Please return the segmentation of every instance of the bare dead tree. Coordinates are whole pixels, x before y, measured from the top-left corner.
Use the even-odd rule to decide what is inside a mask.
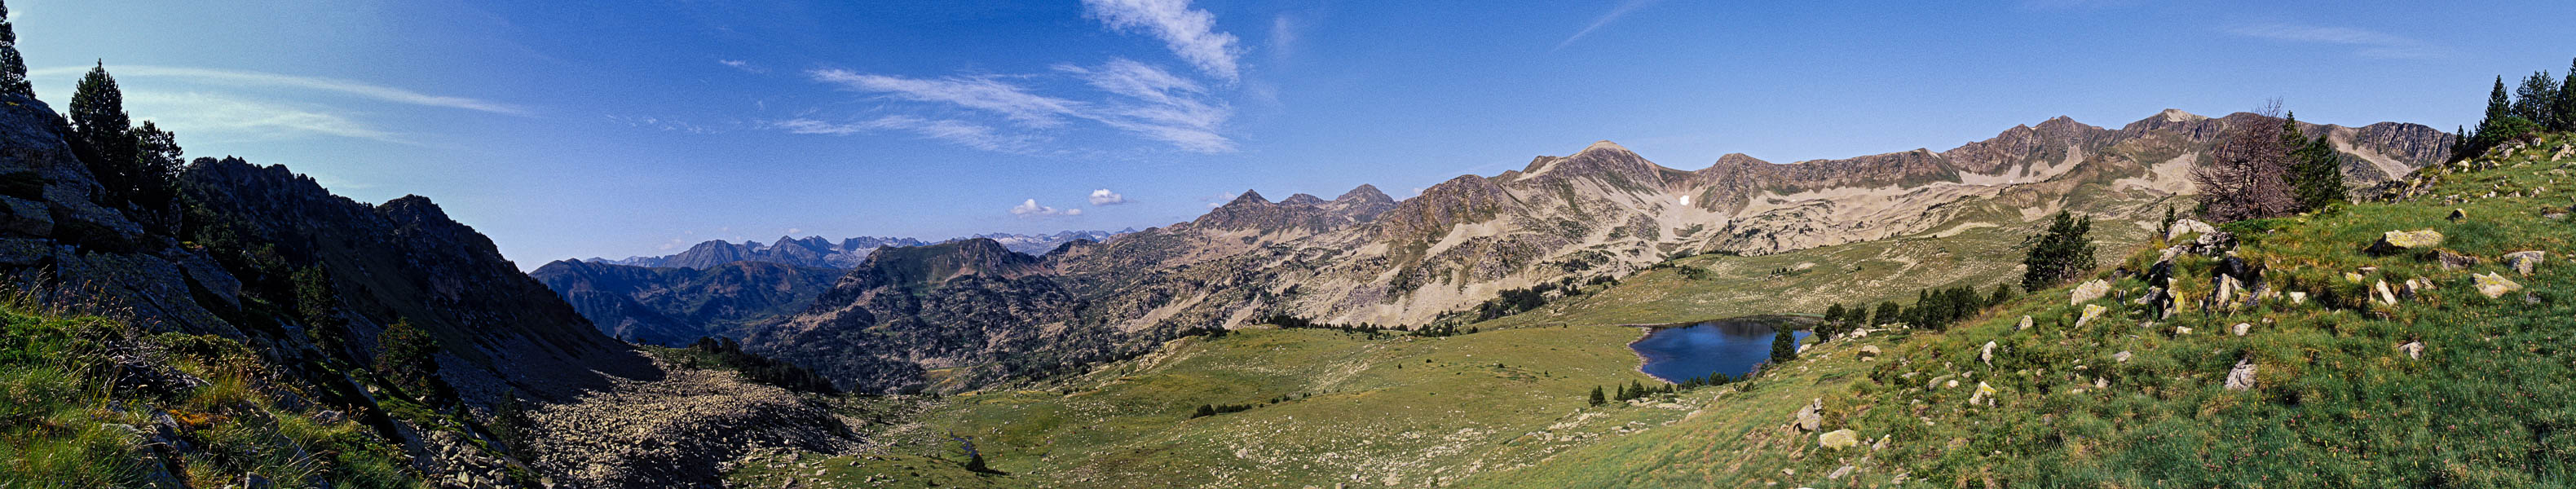
[[[2213,161],[2194,170],[2191,176],[2199,190],[2202,216],[2217,223],[2285,215],[2296,209],[2296,200],[2287,176],[2293,157],[2290,149],[2281,143],[2284,130],[2279,99],[2273,99],[2254,111],[2254,120],[2232,125],[2213,155]]]

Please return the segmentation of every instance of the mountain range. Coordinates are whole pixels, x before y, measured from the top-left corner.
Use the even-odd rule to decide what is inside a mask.
[[[1195,328],[1235,328],[1279,314],[1325,323],[1418,326],[1471,322],[1469,311],[1507,291],[1629,274],[1675,256],[1715,253],[1754,255],[2031,222],[2063,210],[2128,223],[2148,218],[2193,188],[2188,175],[2210,155],[2227,127],[2262,120],[2250,113],[2214,118],[2170,109],[2113,130],[2057,117],[1953,148],[1776,164],[1733,153],[1698,171],[1667,168],[1609,141],[1597,142],[1567,156],[1537,156],[1519,171],[1456,177],[1399,202],[1366,184],[1330,200],[1300,193],[1274,202],[1251,190],[1191,221],[1137,231],[1108,240],[1072,240],[1039,255],[970,240],[908,250],[887,260],[865,259],[800,311],[740,328],[747,348],[806,364],[860,390],[966,389],[1138,354]],[[2358,127],[2304,124],[2302,130],[2328,139],[2345,157],[2344,176],[2357,189],[2443,159],[2454,136],[2416,124],[2379,123]],[[946,268],[928,275],[917,272],[928,262],[1008,264]],[[625,319],[594,315],[598,324],[621,324]]]
[[[844,239],[836,243],[817,236],[802,238],[783,236],[768,244],[748,240],[740,243],[718,240],[701,242],[678,254],[659,256],[632,256],[622,259],[589,258],[583,262],[655,268],[709,268],[740,261],[759,261],[797,266],[845,269],[853,268],[878,248],[920,246],[933,243],[911,238],[877,237],[864,236]],[[1051,234],[986,233],[958,239],[991,239],[1014,251],[1030,254],[1042,254],[1066,243],[1078,240],[1104,241],[1133,229],[1121,231],[1062,231]]]

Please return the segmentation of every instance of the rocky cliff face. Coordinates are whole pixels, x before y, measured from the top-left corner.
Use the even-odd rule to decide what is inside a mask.
[[[213,216],[229,216],[203,224],[239,236],[240,242],[273,244],[275,258],[286,263],[317,264],[329,270],[355,334],[368,339],[394,321],[405,320],[431,331],[452,354],[441,358],[443,376],[469,398],[496,399],[518,393],[562,401],[577,392],[609,386],[603,375],[650,376],[656,371],[629,347],[595,332],[584,319],[540,283],[519,272],[486,237],[451,219],[426,197],[408,196],[372,206],[330,194],[311,179],[277,166],[258,167],[235,159],[195,163],[182,174],[185,194]]]
[[[705,268],[651,268],[565,260],[545,265],[530,273],[606,334],[627,341],[678,347],[703,337],[741,338],[746,327],[800,311],[845,273],[840,269],[807,267],[760,261],[741,261]]]
[[[1063,371],[1101,358],[1119,342],[1105,328],[1076,322],[1081,304],[1038,258],[1008,250],[992,240],[979,238],[919,247],[881,249],[818,297],[806,311],[773,325],[755,329],[744,342],[748,349],[815,369],[847,389],[876,392],[958,388],[1010,377]],[[925,372],[948,368],[951,385],[933,386]]]

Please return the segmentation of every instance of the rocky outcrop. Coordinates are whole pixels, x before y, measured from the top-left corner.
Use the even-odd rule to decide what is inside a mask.
[[[856,444],[843,423],[825,409],[782,389],[745,382],[733,372],[690,370],[649,382],[624,381],[617,388],[586,396],[574,402],[550,405],[530,413],[530,423],[547,436],[532,441],[533,466],[574,487],[722,487],[723,465],[751,451],[780,448],[834,454],[854,449]]]
[[[952,389],[1018,376],[1062,373],[1084,364],[1109,359],[1115,349],[1132,344],[1102,324],[1078,321],[1081,302],[1058,283],[1054,272],[1035,257],[1010,251],[990,240],[973,239],[930,246],[882,249],[841,279],[800,314],[754,330],[744,341],[747,349],[811,368],[834,380],[839,388],[870,392]],[[925,374],[932,369],[961,368],[946,377],[951,385],[933,386]]]
[[[740,338],[748,327],[801,311],[845,273],[841,270],[756,261],[742,261],[706,268],[651,268],[565,260],[544,265],[529,274],[547,286],[603,332],[621,340],[667,346],[680,346],[704,337]]]

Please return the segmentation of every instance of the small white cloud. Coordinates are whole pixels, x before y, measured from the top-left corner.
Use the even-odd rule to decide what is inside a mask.
[[[1108,189],[1098,189],[1090,193],[1087,201],[1096,206],[1115,205],[1127,203],[1128,201],[1123,195],[1113,192]]]
[[[786,234],[791,235],[802,233],[804,231],[800,228],[786,228]]]
[[[1208,11],[1190,8],[1189,0],[1083,0],[1087,17],[1093,18],[1118,31],[1141,30],[1165,42],[1170,50],[1202,71],[1225,81],[1234,81],[1239,77],[1238,58],[1241,54],[1237,36],[1215,30],[1214,15]]]
[[[1012,215],[1025,218],[1029,217],[1052,216],[1069,216],[1080,215],[1080,209],[1068,210],[1039,205],[1034,199],[1029,199],[1017,206],[1012,207],[1009,211]]]
[[[750,73],[767,73],[766,69],[755,65],[748,61],[742,60],[719,59],[717,62],[725,66]]]

